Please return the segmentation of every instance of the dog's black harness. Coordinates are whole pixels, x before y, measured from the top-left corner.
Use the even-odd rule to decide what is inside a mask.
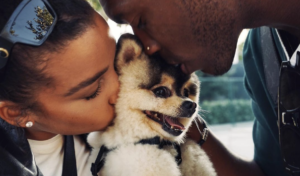
[[[157,136],[156,137],[148,139],[143,139],[136,143],[137,144],[145,144],[154,145],[158,145],[158,148],[161,149],[165,146],[168,145],[172,145],[177,152],[177,155],[175,156],[175,160],[178,166],[179,165],[180,165],[182,161],[181,154],[181,150],[179,144],[170,142],[171,141],[164,140],[160,140],[160,138],[161,137]]]
[[[179,144],[170,142],[171,141],[164,140],[160,140],[160,138],[161,137],[157,136],[149,139],[143,139],[138,142],[134,143],[136,144],[140,144],[157,145],[159,149],[161,149],[165,146],[172,145],[177,152],[177,155],[175,156],[175,160],[178,166],[179,165],[180,165],[182,161],[181,154],[181,150]],[[93,176],[97,176],[97,174],[101,169],[104,166],[105,160],[106,157],[109,152],[115,150],[116,148],[109,149],[104,145],[102,145],[96,159],[94,163],[92,163],[91,170]]]
[[[101,169],[103,166],[105,162],[105,159],[108,153],[109,152],[115,149],[115,148],[109,150],[106,146],[102,145],[96,159],[94,163],[92,163],[91,167],[91,171],[93,176],[97,176],[97,174]]]

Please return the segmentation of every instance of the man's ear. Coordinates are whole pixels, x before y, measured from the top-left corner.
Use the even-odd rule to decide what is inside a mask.
[[[20,106],[19,106],[16,104],[9,101],[0,101],[0,118],[1,118],[8,123],[15,126],[20,127],[26,127],[26,123],[29,121],[29,117],[23,117],[22,115]]]

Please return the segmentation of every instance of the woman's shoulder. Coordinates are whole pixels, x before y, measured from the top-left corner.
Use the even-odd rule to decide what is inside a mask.
[[[18,175],[39,176],[40,172],[33,161],[33,157],[28,143],[25,136],[24,130],[20,128],[14,127],[10,125],[0,118],[0,157],[1,155],[0,162],[0,175]]]

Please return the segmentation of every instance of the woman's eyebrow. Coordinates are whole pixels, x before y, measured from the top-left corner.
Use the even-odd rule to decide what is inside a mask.
[[[109,66],[108,66],[102,70],[94,75],[94,76],[83,81],[76,86],[75,86],[72,88],[64,95],[65,97],[70,96],[77,92],[81,89],[86,87],[92,84],[93,83],[100,77],[108,70]]]

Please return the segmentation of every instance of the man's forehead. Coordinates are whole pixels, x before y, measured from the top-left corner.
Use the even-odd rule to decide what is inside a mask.
[[[100,0],[100,2],[104,10],[108,16],[110,18],[116,22],[119,23],[127,23],[127,21],[124,21],[125,16],[128,16],[134,13],[138,13],[137,12],[139,9],[134,8],[134,9],[131,8],[136,6],[134,5],[138,2],[135,0]]]
[[[102,7],[106,8],[104,7],[110,7],[110,8],[114,7],[121,6],[129,5],[133,3],[140,3],[139,1],[133,0],[99,0],[102,6]]]

